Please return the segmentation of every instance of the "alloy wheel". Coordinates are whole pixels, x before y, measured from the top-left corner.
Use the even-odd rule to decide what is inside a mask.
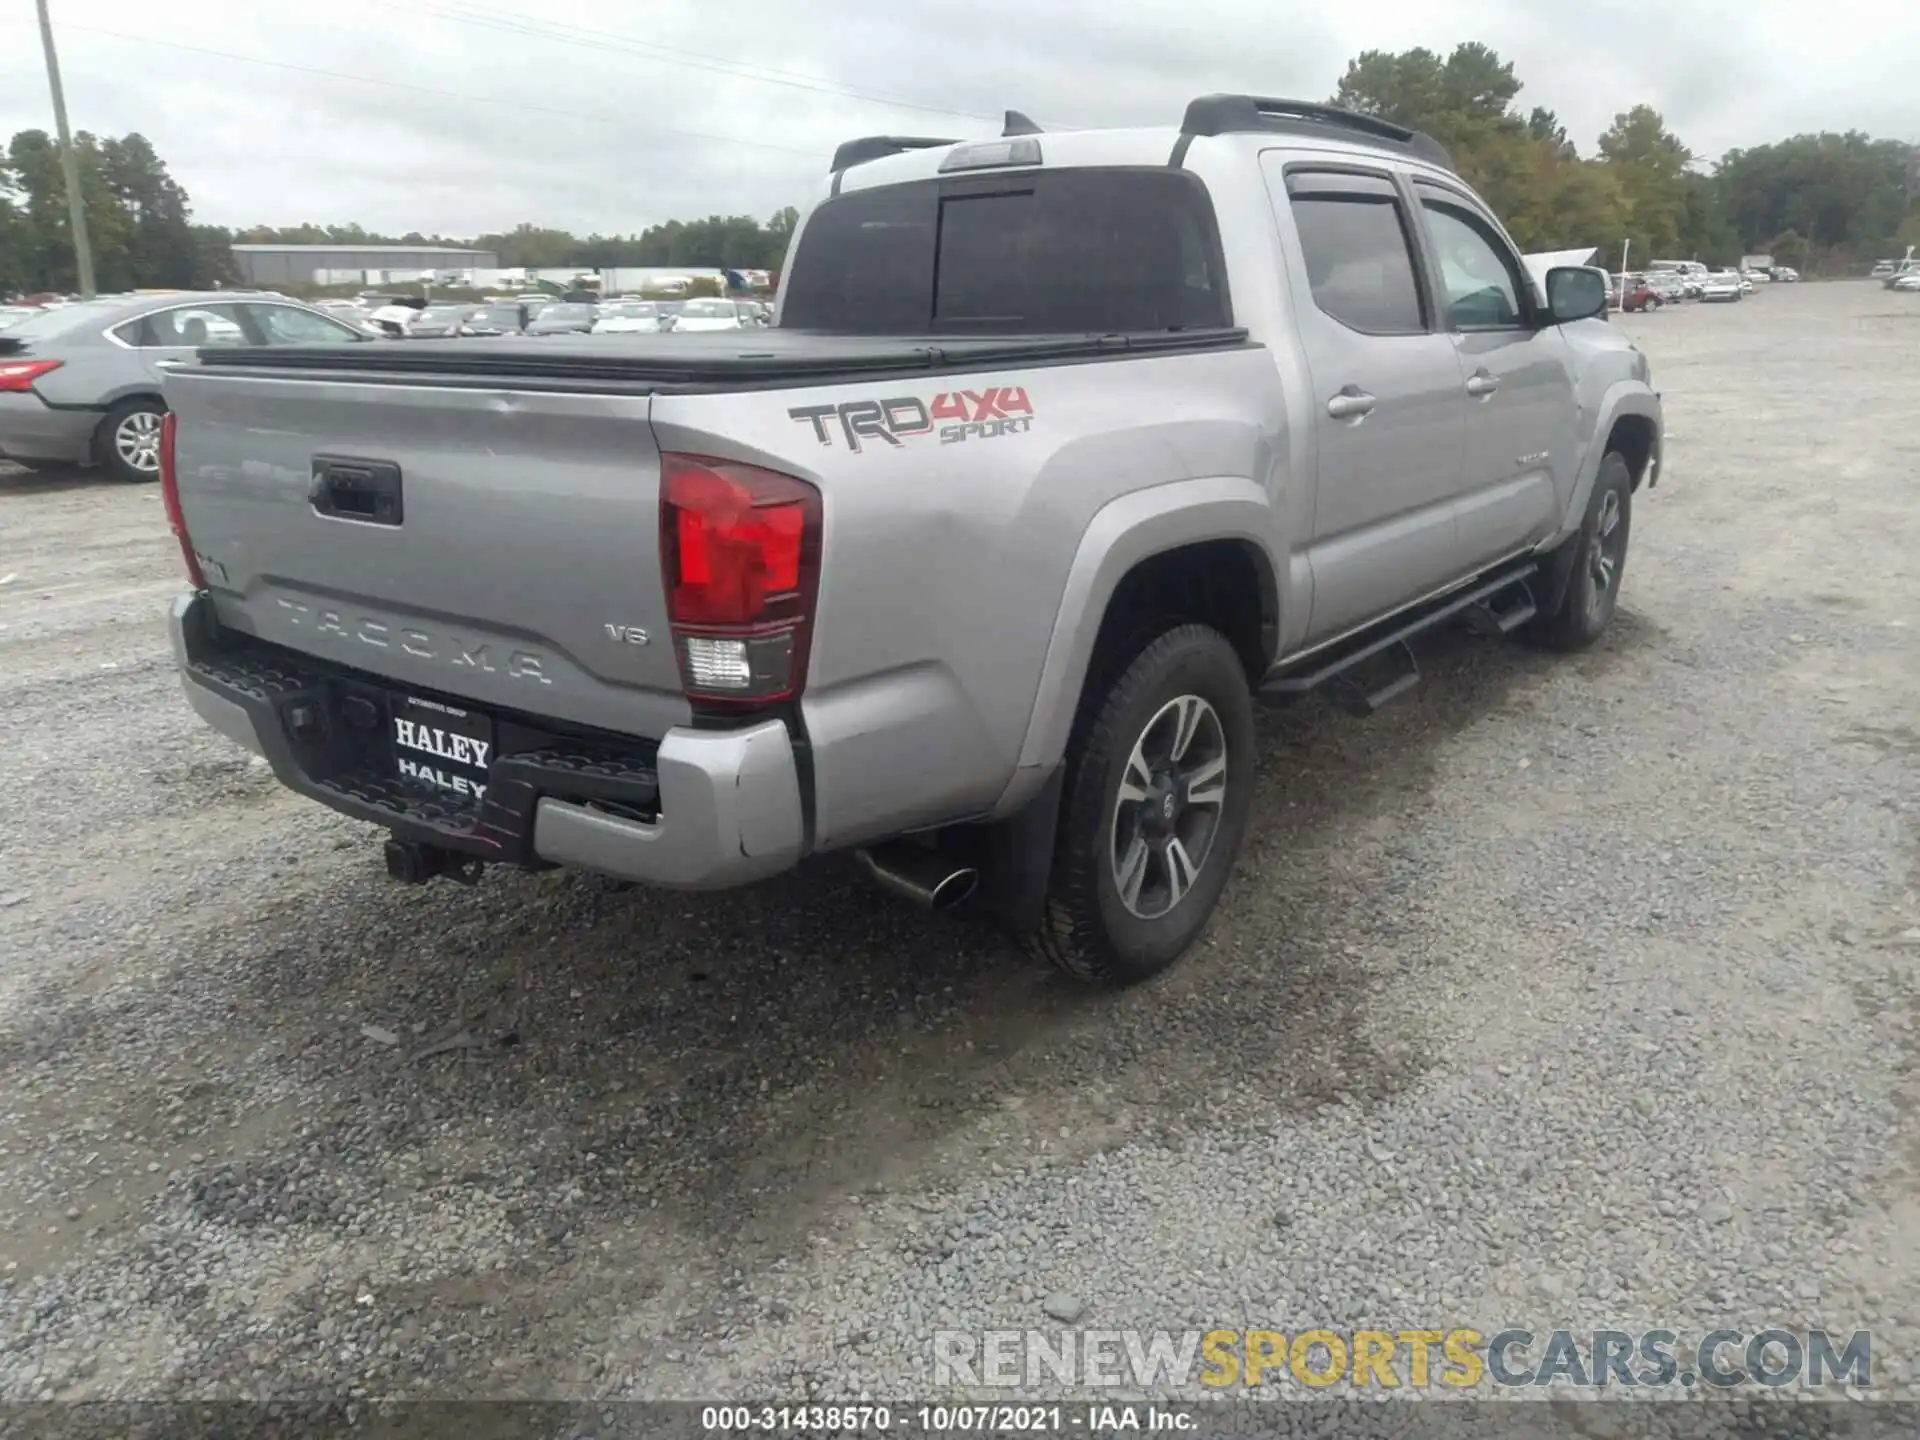
[[[1135,742],[1119,784],[1109,844],[1112,875],[1122,905],[1136,918],[1152,920],[1170,913],[1192,889],[1212,850],[1227,793],[1227,745],[1224,727],[1214,707],[1199,695],[1185,694],[1170,700],[1153,715]]]

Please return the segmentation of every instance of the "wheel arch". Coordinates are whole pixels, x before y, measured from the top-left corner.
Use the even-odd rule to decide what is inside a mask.
[[[1096,513],[1083,532],[1056,615],[1015,773],[995,812],[1010,815],[1041,789],[1064,756],[1097,656],[1147,616],[1204,621],[1224,630],[1254,683],[1270,665],[1280,636],[1281,574],[1273,553],[1276,514],[1263,487],[1248,477],[1208,477],[1170,483],[1118,497]]]
[[[1562,521],[1560,535],[1571,534],[1582,522],[1592,487],[1604,456],[1624,443],[1634,448],[1622,451],[1633,474],[1636,491],[1643,481],[1658,483],[1663,414],[1659,396],[1640,381],[1623,381],[1609,388],[1597,410],[1597,418]]]

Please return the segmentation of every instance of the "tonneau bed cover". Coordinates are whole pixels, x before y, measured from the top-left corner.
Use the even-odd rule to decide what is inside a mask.
[[[540,388],[590,386],[645,391],[761,388],[1014,364],[1029,365],[1235,347],[1249,343],[1245,329],[1212,327],[1191,330],[1095,335],[961,336],[866,336],[772,329],[744,334],[731,333],[488,338],[441,341],[394,341],[328,346],[222,347],[198,351],[199,365],[212,369],[298,372],[318,378],[404,384],[429,375],[437,383],[510,383]]]

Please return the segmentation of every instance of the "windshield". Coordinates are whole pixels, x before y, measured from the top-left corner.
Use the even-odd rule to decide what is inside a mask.
[[[496,306],[479,309],[472,318],[474,322],[500,326],[517,326],[519,322],[519,311],[514,306]]]
[[[782,326],[821,331],[897,334],[944,332],[1007,334],[1146,332],[1225,326],[1231,318],[1213,208],[1203,184],[1186,170],[1090,166],[997,177],[918,181],[855,191],[827,200],[807,219],[787,281]]]
[[[593,318],[595,308],[589,305],[564,303],[551,305],[542,309],[539,317],[542,321],[553,320],[581,320]]]
[[[657,307],[649,303],[629,302],[601,306],[600,314],[602,318],[629,318],[634,319],[657,318],[658,312]]]
[[[422,311],[419,318],[422,321],[437,323],[456,323],[466,317],[469,312],[468,307],[458,306],[431,306]]]
[[[737,312],[729,302],[711,299],[688,301],[680,311],[681,316],[688,318],[737,318]]]

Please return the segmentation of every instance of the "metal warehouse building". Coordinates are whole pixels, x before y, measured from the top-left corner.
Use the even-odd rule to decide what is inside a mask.
[[[497,257],[493,252],[436,246],[372,246],[356,248],[319,245],[262,244],[234,244],[231,249],[244,282],[256,284],[316,281],[322,272],[413,269],[456,270],[497,267]]]

